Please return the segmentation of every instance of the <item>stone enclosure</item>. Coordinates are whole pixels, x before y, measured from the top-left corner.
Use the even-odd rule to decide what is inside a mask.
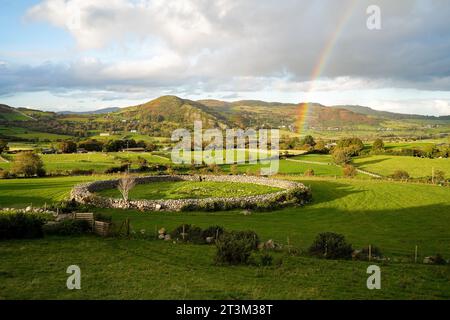
[[[104,208],[135,209],[143,211],[190,211],[194,210],[203,211],[214,211],[235,209],[239,208],[246,209],[281,207],[285,205],[292,204],[302,205],[308,202],[311,198],[311,192],[307,187],[300,183],[289,181],[272,179],[263,177],[230,175],[231,176],[197,175],[163,175],[159,176],[154,176],[136,177],[136,184],[147,184],[161,182],[194,181],[229,182],[244,183],[248,183],[280,188],[284,190],[278,192],[260,195],[229,198],[182,199],[160,200],[132,200],[126,201],[122,199],[116,199],[100,196],[94,193],[102,190],[115,188],[118,186],[120,179],[97,181],[92,182],[75,186],[71,192],[71,200],[75,201],[81,204],[91,205]]]

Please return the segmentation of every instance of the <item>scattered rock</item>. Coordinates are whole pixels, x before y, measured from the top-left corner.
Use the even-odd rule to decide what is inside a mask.
[[[158,232],[161,236],[161,234],[165,235],[166,233],[166,229],[165,228],[161,228],[161,230],[160,228]]]
[[[429,256],[424,258],[423,263],[426,264],[435,264],[442,265],[447,264],[447,262],[442,256],[438,254],[439,255],[433,256]]]
[[[161,240],[164,240],[165,239],[165,235],[163,234],[161,234],[157,237]]]
[[[27,212],[31,212],[33,208],[31,206],[27,206],[29,207],[26,207],[25,211]]]
[[[268,250],[278,250],[282,248],[282,246],[281,245],[276,243],[271,239],[267,241],[259,244],[258,247],[258,249],[263,250],[263,249]]]
[[[166,241],[170,241],[171,239],[171,238],[170,234],[168,234],[164,236],[164,240]]]
[[[434,264],[434,260],[433,257],[429,256],[427,257],[425,257],[423,261],[424,264]]]
[[[214,237],[207,237],[206,240],[207,244],[208,242],[209,244],[214,242]]]
[[[352,253],[352,259],[357,259],[360,255],[362,252],[362,250],[355,249]]]
[[[265,246],[266,249],[275,249],[275,244],[273,240],[271,239],[267,241],[264,246]]]

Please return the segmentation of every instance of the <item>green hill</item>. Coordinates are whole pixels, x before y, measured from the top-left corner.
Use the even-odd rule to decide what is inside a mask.
[[[7,105],[1,104],[0,105],[0,121],[27,121],[32,119],[31,117],[23,113],[17,109],[11,107]]]
[[[303,103],[299,104],[245,100],[230,102],[212,99],[194,101],[173,96],[163,96],[142,104],[123,108],[109,108],[107,113],[63,114],[23,108],[15,109],[5,105],[0,105],[0,122],[13,127],[21,127],[28,130],[81,137],[93,137],[105,132],[115,137],[131,132],[147,137],[170,137],[175,129],[186,128],[191,130],[195,121],[202,121],[204,128],[224,128],[228,127],[255,128],[280,128],[283,135],[308,134],[319,137],[336,139],[336,137],[354,135],[370,140],[377,137],[388,138],[410,138],[425,137],[438,139],[450,133],[450,117],[440,117],[399,114],[374,110],[368,107],[354,106],[326,106],[315,103]]]
[[[180,98],[175,96],[163,96],[147,103],[122,109],[117,114],[124,118],[131,120],[138,120],[145,123],[168,123],[177,124],[180,128],[193,126],[192,125],[194,121],[202,121],[204,127],[225,127],[227,120],[214,110],[198,102]]]
[[[272,102],[267,102],[255,100],[245,100],[233,102],[227,102],[216,100],[200,100],[200,102],[213,109],[223,116],[229,119],[229,121],[245,126],[279,127],[284,126],[295,126],[301,112],[301,110],[305,110],[305,104],[296,104]],[[330,127],[352,127],[356,125],[378,125],[380,121],[375,117],[350,111],[342,108],[331,108],[315,103],[308,103],[305,114],[308,125],[313,128],[324,129]]]

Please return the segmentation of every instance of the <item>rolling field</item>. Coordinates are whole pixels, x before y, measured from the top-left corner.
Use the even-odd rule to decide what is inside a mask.
[[[52,141],[69,139],[73,137],[66,135],[55,134],[43,132],[40,132],[24,129],[25,128],[6,126],[0,125],[0,135],[11,136],[24,139],[35,140],[47,140]]]
[[[264,268],[252,266],[222,267],[212,264],[215,248],[207,246],[174,244],[156,240],[134,240],[104,239],[86,236],[82,237],[58,238],[49,237],[41,240],[6,241],[0,242],[0,298],[39,298],[78,299],[82,298],[201,299],[395,299],[450,299],[450,268],[446,266],[430,266],[401,263],[397,260],[411,261],[415,245],[419,245],[419,259],[441,252],[447,259],[450,255],[450,190],[442,187],[378,181],[314,178],[304,179],[292,177],[312,187],[315,202],[302,208],[287,208],[282,210],[245,216],[239,211],[208,213],[143,213],[135,211],[96,209],[96,211],[111,214],[117,223],[130,217],[133,230],[144,230],[153,235],[155,228],[163,227],[170,230],[183,223],[189,223],[204,227],[217,224],[233,230],[255,230],[263,240],[271,239],[285,244],[288,236],[292,246],[305,250],[318,232],[331,231],[343,233],[356,249],[370,244],[378,246],[391,262],[382,264],[382,290],[370,291],[365,288],[367,262],[326,261],[300,256],[284,256],[275,253],[275,258],[283,258],[282,265]],[[64,178],[0,181],[0,205],[21,206],[24,202],[47,203],[64,198],[74,184],[93,178]],[[65,269],[72,264],[80,265],[83,274],[82,290],[70,291],[65,288]]]
[[[148,163],[168,163],[171,161],[167,158],[147,153],[125,153],[120,152],[116,153],[97,153],[75,154],[58,154],[40,155],[44,163],[44,166],[47,172],[67,171],[80,169],[81,170],[93,170],[97,173],[103,173],[105,170],[114,166],[120,166],[122,161],[125,160],[136,161],[140,157],[146,159]],[[9,169],[12,163],[0,162],[0,168],[5,169]],[[10,160],[14,160],[14,156],[9,156]]]
[[[100,176],[80,176],[78,177],[46,178],[32,179],[22,179],[0,180],[0,207],[10,207],[23,208],[31,204],[38,206],[42,206],[46,203],[48,204],[63,200],[69,196],[70,191],[74,185],[103,178]]]
[[[292,160],[279,160],[279,174],[296,175],[302,175],[309,169],[313,169],[316,176],[337,176],[339,177],[343,175],[342,168],[337,166],[322,164],[307,163],[296,161],[297,157]],[[237,166],[238,172],[243,174],[246,173],[256,173],[262,168],[269,168],[269,164],[263,163],[259,163],[255,165],[247,164],[241,164]],[[223,165],[222,167],[225,172],[231,171],[231,165]]]
[[[402,156],[380,155],[371,155],[373,156],[358,157],[353,160],[354,165],[359,168],[365,170],[385,176],[391,175],[397,170],[404,170],[408,172],[411,177],[417,178],[431,176],[433,167],[435,171],[438,170],[445,172],[447,177],[450,177],[450,159],[432,159]]]

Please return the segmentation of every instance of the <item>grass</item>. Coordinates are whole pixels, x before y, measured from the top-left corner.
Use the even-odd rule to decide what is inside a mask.
[[[313,169],[316,176],[343,176],[342,168],[337,166],[306,163],[296,161],[284,160],[279,160],[279,168],[278,172],[282,174],[293,175],[302,175],[309,169]],[[241,164],[237,166],[238,172],[241,173],[256,173],[263,168],[269,168],[269,163],[259,163],[255,165],[247,164]],[[223,165],[222,167],[225,172],[229,172],[231,169],[231,165]]]
[[[411,177],[418,178],[430,176],[432,175],[432,170],[440,170],[446,173],[448,178],[450,175],[450,159],[430,159],[413,157],[384,155],[374,155],[370,156],[360,157],[354,159],[354,163],[358,168],[362,169],[385,176],[391,175],[397,170],[404,170],[408,172]]]
[[[120,166],[123,160],[128,160],[136,162],[137,158],[141,157],[147,160],[147,162],[151,164],[162,163],[169,163],[170,160],[160,156],[153,155],[150,153],[123,153],[97,153],[75,154],[58,154],[40,155],[44,163],[45,168],[48,173],[76,170],[93,170],[97,173],[102,173],[107,169],[116,166]],[[0,168],[5,169],[9,169],[12,163],[0,162]],[[9,156],[10,160],[14,160],[14,156]]]
[[[284,257],[282,266],[265,268],[243,266],[231,267],[213,265],[214,248],[207,246],[175,245],[162,241],[100,239],[91,237],[74,238],[52,238],[30,241],[11,241],[0,243],[0,299],[208,299],[429,299],[450,299],[450,271],[447,267],[395,264],[382,266],[382,290],[369,291],[366,287],[366,270],[369,264],[364,262],[328,261],[299,257]],[[73,263],[81,268],[81,290],[66,290],[67,275],[65,271]]]
[[[178,182],[162,182],[138,185],[130,191],[130,199],[147,199],[151,200],[164,199],[182,199],[195,198],[199,199],[211,197],[238,197],[263,194],[280,191],[282,189],[246,183],[216,182],[198,182],[180,181]],[[120,193],[117,189],[101,190],[99,194],[107,197],[120,198]]]
[[[307,155],[302,155],[294,157],[293,158],[293,159],[298,160],[307,161],[318,162],[322,163],[329,164],[333,162],[332,156],[328,154],[305,154]]]
[[[102,239],[93,237],[49,238],[38,240],[0,241],[0,299],[267,299],[450,299],[450,268],[446,266],[429,266],[411,263],[415,245],[419,247],[419,262],[426,256],[440,253],[446,258],[450,258],[450,189],[437,186],[369,180],[290,177],[283,178],[301,181],[313,189],[314,203],[301,208],[288,208],[277,211],[245,215],[238,211],[207,213],[200,212],[186,213],[144,213],[136,211],[100,209],[94,211],[112,215],[115,222],[119,223],[130,217],[133,230],[144,229],[151,234],[161,227],[171,230],[184,222],[204,227],[219,225],[232,230],[255,230],[263,241],[270,239],[286,245],[288,236],[293,246],[306,250],[318,233],[328,231],[342,233],[355,248],[361,248],[371,244],[379,247],[392,262],[380,264],[382,272],[382,290],[369,291],[365,286],[367,277],[366,270],[368,263],[347,261],[325,261],[301,256],[297,257],[274,255],[284,260],[281,266],[263,268],[252,266],[226,267],[213,265],[214,248],[209,246],[177,245],[168,242],[153,240]],[[105,177],[65,177],[59,178],[0,180],[0,207],[49,203],[66,197],[73,185],[85,181]],[[69,291],[65,287],[67,277],[66,268],[73,264],[80,265],[82,272],[82,290]],[[401,260],[410,263],[396,263]]]
[[[160,213],[142,214],[141,212],[104,209],[96,209],[107,214],[111,213],[117,222],[129,216],[136,230],[145,229],[153,231],[155,226],[173,228],[182,223],[192,223],[204,227],[213,224],[221,224],[230,229],[254,229],[264,238],[285,242],[288,235],[297,246],[304,248],[311,242],[317,233],[324,231],[334,231],[347,235],[350,241],[359,246],[371,244],[379,246],[387,253],[395,255],[407,255],[417,245],[429,255],[439,252],[450,256],[450,248],[448,244],[450,240],[450,188],[417,184],[398,183],[381,181],[314,178],[305,179],[295,176],[290,178],[303,182],[312,188],[314,200],[312,204],[302,208],[290,208],[268,213],[256,213],[250,216],[244,216],[238,211],[210,213]],[[49,204],[67,197],[72,187],[76,184],[106,177],[63,177],[56,178],[0,180],[0,207],[25,207],[31,203],[38,205]]]
[[[67,135],[55,134],[43,132],[39,132],[25,129],[26,128],[6,126],[0,125],[0,135],[17,137],[18,138],[32,140],[47,140],[52,141],[63,140],[73,138]]]
[[[48,204],[63,200],[68,197],[73,186],[77,184],[102,178],[103,177],[89,176],[82,176],[78,177],[45,178],[33,179],[24,179],[0,180],[0,207],[10,207],[23,208],[31,204],[38,206],[42,206],[46,203]]]

